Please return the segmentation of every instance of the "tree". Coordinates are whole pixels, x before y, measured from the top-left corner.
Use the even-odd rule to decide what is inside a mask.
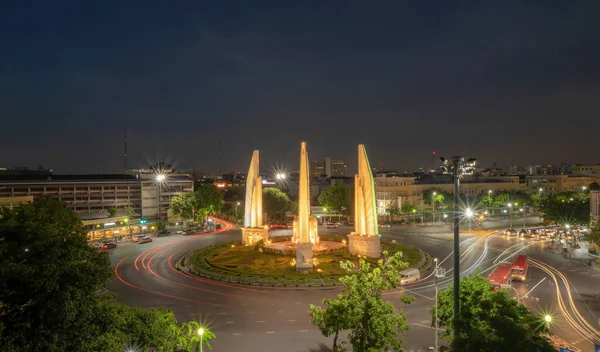
[[[200,184],[194,193],[195,197],[194,206],[198,212],[199,216],[204,215],[202,217],[213,214],[220,211],[222,207],[223,201],[223,196],[222,192],[218,190],[216,186],[212,184]]]
[[[319,204],[328,210],[333,212],[336,214],[340,214],[349,207],[350,199],[350,190],[342,184],[335,184],[329,187],[328,187],[326,191],[320,194],[318,197]]]
[[[146,350],[151,347],[173,350],[181,332],[172,312],[162,309],[145,310],[116,303],[113,295],[102,293],[105,284],[113,272],[107,254],[98,252],[87,243],[81,220],[61,202],[50,197],[38,197],[33,203],[10,209],[0,208],[0,351],[20,351],[44,352],[77,351],[95,351],[122,352],[129,343]]]
[[[600,185],[596,182],[592,182],[594,183],[591,183],[588,187],[589,190],[600,190]]]
[[[263,211],[267,213],[267,217],[274,220],[275,214],[283,215],[283,213],[291,207],[291,202],[287,194],[276,188],[269,187],[263,189]]]
[[[388,212],[391,216],[395,216],[400,214],[400,209],[397,205],[393,204],[388,207]]]
[[[540,210],[543,214],[544,219],[550,221],[561,224],[584,225],[588,225],[590,220],[589,199],[589,195],[580,193],[567,192],[546,197],[541,201]]]
[[[417,211],[417,207],[415,205],[409,204],[407,204],[402,207],[402,212],[405,214],[412,214],[416,212]]]
[[[92,336],[74,337],[72,332],[81,328],[79,321],[85,318],[96,300],[96,294],[110,277],[112,272],[107,254],[97,252],[87,244],[81,220],[61,202],[48,197],[38,197],[31,204],[11,209],[2,208],[0,219],[0,303],[0,324],[3,328],[0,340],[0,350],[5,351],[17,350],[34,351],[82,351],[87,339]]]
[[[401,279],[400,271],[407,267],[407,263],[402,262],[402,253],[397,253],[389,258],[384,251],[384,259],[379,260],[373,269],[370,264],[361,259],[358,267],[348,261],[339,265],[348,273],[339,280],[345,285],[344,291],[338,295],[336,299],[324,299],[325,309],[314,305],[310,305],[310,314],[313,324],[317,326],[325,336],[334,335],[334,348],[338,349],[337,340],[339,332],[350,329],[349,342],[355,352],[372,352],[385,350],[402,351],[401,345],[402,341],[397,339],[397,334],[407,331],[408,325],[402,311],[397,311],[391,302],[385,302],[382,298],[382,293],[386,290],[397,287]]]
[[[600,246],[600,222],[599,220],[595,227],[588,232],[584,237],[584,239],[594,243],[599,246]]]
[[[110,207],[109,209],[108,207],[108,212],[110,217],[115,217],[117,215],[118,211],[116,207]]]
[[[171,210],[173,214],[180,217],[184,220],[193,218],[194,214],[195,196],[193,193],[182,193],[171,198]]]
[[[442,336],[450,342],[449,351],[471,352],[504,351],[508,350],[521,351],[556,351],[545,335],[549,332],[542,317],[534,315],[524,306],[519,304],[516,300],[509,298],[504,290],[493,291],[491,285],[486,278],[478,275],[471,275],[462,279],[460,283],[460,304],[461,308],[459,312],[460,326],[460,335],[454,339],[453,321],[454,315],[453,285],[447,288],[439,293],[438,304],[439,308],[438,312],[439,324],[447,329]],[[432,309],[432,326],[435,326],[435,305]]]

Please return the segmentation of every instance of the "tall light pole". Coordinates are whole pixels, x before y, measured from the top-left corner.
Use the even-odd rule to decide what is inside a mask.
[[[507,206],[509,209],[510,226],[510,228],[511,230],[513,226],[512,225],[512,203],[508,203]]]
[[[453,250],[454,258],[454,311],[454,333],[455,339],[460,333],[460,328],[459,315],[460,303],[459,299],[460,293],[460,239],[459,226],[460,220],[459,197],[460,197],[459,190],[460,177],[465,174],[472,174],[477,160],[471,157],[466,163],[463,157],[459,156],[455,156],[450,160],[446,160],[445,158],[441,158],[443,163],[442,168],[446,174],[453,174],[454,184],[454,252]]]
[[[416,209],[413,209],[413,224],[416,228]]]
[[[526,226],[525,225],[525,215],[524,210],[525,209],[521,208],[519,209],[522,215],[523,224],[523,228],[524,230]]]
[[[200,336],[200,352],[204,351],[203,350],[203,336],[204,332],[205,332],[203,328],[201,328],[203,327],[199,328],[198,333]]]
[[[437,194],[438,193],[434,191],[432,194],[432,198],[433,214],[433,221],[435,224],[435,197]]]
[[[236,205],[236,209],[235,207],[236,213],[235,213],[236,215],[236,224],[238,220],[238,207],[240,206],[240,202],[237,202]]]
[[[287,176],[285,173],[281,172],[280,172],[275,175],[280,187],[280,190],[283,191],[283,183],[284,183]]]
[[[166,180],[166,176],[163,174],[157,174],[155,180],[157,181],[158,191],[158,196],[157,213],[159,220],[162,220],[161,213],[161,190],[163,182]]]

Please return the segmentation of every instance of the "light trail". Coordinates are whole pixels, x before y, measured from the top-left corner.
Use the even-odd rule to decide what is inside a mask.
[[[527,298],[530,293],[545,280],[546,280],[546,277],[543,278],[529,291],[522,297]]]

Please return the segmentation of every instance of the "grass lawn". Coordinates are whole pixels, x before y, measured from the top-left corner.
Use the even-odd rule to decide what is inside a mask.
[[[229,243],[205,248],[195,252],[190,258],[190,262],[197,268],[238,276],[244,276],[270,278],[302,279],[333,278],[346,274],[338,263],[348,260],[358,265],[358,257],[349,253],[325,255],[316,257],[315,269],[312,273],[306,274],[297,273],[295,267],[295,258],[261,252],[253,246],[245,246]],[[382,249],[387,250],[390,256],[399,251],[403,252],[403,258],[412,266],[416,265],[421,259],[420,252],[408,246],[386,242],[381,242]],[[378,259],[365,258],[368,262],[376,263]]]

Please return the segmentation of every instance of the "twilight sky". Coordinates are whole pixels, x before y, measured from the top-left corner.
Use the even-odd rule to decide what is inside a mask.
[[[208,172],[216,172],[220,139],[223,171],[247,170],[253,148],[261,150],[262,172],[277,166],[297,168],[300,140],[307,140],[311,159],[327,156],[348,160],[351,174],[356,170],[356,143],[366,143],[372,166],[410,170],[431,164],[431,151],[441,156],[461,155],[478,158],[482,165],[600,162],[600,1],[507,1],[489,1],[468,6],[445,1],[108,1],[21,1],[2,1],[0,15],[0,167],[45,165],[58,173],[79,172],[121,172],[123,168],[123,127],[128,125],[129,143],[128,167],[140,167],[157,160],[166,160],[182,169],[195,166]]]

